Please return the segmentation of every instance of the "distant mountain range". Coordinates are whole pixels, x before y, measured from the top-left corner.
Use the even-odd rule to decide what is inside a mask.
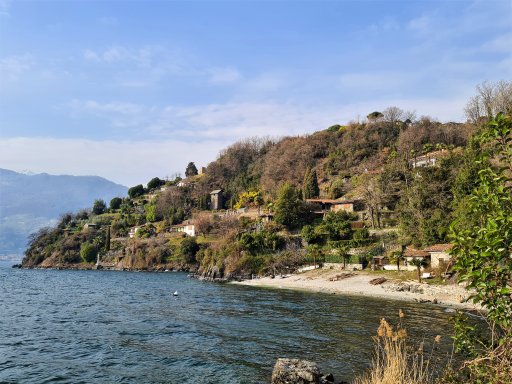
[[[126,196],[127,191],[126,187],[97,176],[80,176],[19,173],[0,168],[0,255],[21,255],[25,248],[28,235],[42,227],[54,224],[60,215],[66,212],[91,207],[95,199],[104,199],[108,204],[111,198],[118,196],[122,197]]]

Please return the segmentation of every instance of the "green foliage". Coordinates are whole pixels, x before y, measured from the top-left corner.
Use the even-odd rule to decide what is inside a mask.
[[[132,199],[143,195],[145,192],[144,188],[142,184],[138,184],[140,185],[137,185],[128,189],[128,196]]]
[[[274,231],[264,230],[251,231],[243,232],[239,237],[239,241],[243,248],[249,252],[254,255],[258,254],[274,252],[283,248],[285,244],[284,240],[279,234]]]
[[[336,124],[334,125],[333,125],[326,129],[326,131],[331,132],[337,132],[342,128],[341,125],[337,124]]]
[[[96,261],[97,255],[97,250],[96,246],[90,243],[86,242],[81,245],[80,250],[80,256],[84,263],[91,263]]]
[[[161,186],[165,183],[164,181],[157,177],[156,177],[152,179],[147,183],[147,188],[148,190],[152,190],[157,188]]]
[[[184,238],[180,244],[179,249],[180,253],[185,259],[187,263],[191,264],[196,262],[196,255],[200,248],[196,241],[195,237],[189,237],[191,236]]]
[[[110,226],[108,226],[107,229],[105,239],[105,252],[108,252],[110,249],[110,242],[111,238],[110,233]]]
[[[115,210],[120,209],[121,205],[123,201],[122,198],[117,197],[113,197],[110,202],[109,207],[111,210]]]
[[[101,199],[96,199],[98,200],[95,200],[93,205],[92,212],[97,215],[103,214],[106,210],[106,205],[105,201]]]
[[[492,156],[504,166],[499,168],[487,167],[478,172],[477,186],[467,201],[467,207],[464,211],[464,215],[456,219],[451,228],[451,237],[455,245],[452,252],[456,260],[455,268],[460,274],[460,280],[468,283],[468,288],[474,288],[476,292],[473,297],[473,301],[484,305],[488,311],[487,318],[503,329],[512,330],[512,298],[511,294],[512,276],[512,198],[510,185],[511,179],[509,175],[512,170],[512,120],[508,117],[500,115],[490,123],[480,137],[487,148],[480,155],[483,162]]]
[[[333,241],[340,240],[347,240],[351,238],[353,233],[351,226],[351,222],[355,219],[354,215],[344,211],[335,212],[329,211],[325,216],[321,225],[321,226],[327,235],[328,239]]]
[[[156,221],[162,220],[163,217],[160,215],[155,204],[153,203],[149,203],[144,206],[144,207],[146,214],[146,221],[148,222],[152,222],[152,223]]]
[[[318,182],[316,171],[308,168],[305,173],[303,182],[302,187],[303,199],[310,199],[316,197],[318,197],[320,192]]]
[[[185,172],[185,176],[188,177],[198,175],[198,171],[196,166],[195,166],[194,162],[189,162],[186,168]]]
[[[309,221],[307,208],[303,201],[301,200],[300,195],[297,189],[291,185],[286,183],[280,189],[274,206],[275,212],[274,219],[278,224],[282,224],[289,229],[296,229],[301,227]]]

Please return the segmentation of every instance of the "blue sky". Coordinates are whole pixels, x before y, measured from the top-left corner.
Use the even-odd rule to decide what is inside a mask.
[[[155,176],[170,177],[182,172],[189,160],[203,166],[216,157],[220,149],[244,137],[296,135],[323,129],[331,125],[364,118],[369,112],[395,106],[444,121],[462,121],[464,105],[478,84],[486,80],[512,79],[512,1],[82,1],[0,1],[0,167],[21,171],[99,175],[129,186],[146,181]]]

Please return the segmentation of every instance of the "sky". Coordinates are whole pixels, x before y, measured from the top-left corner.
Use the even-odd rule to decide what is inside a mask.
[[[278,137],[305,134],[355,120],[363,120],[368,113],[395,106],[444,121],[465,121],[463,107],[482,81],[512,80],[512,0],[450,1],[305,1],[164,1],[49,1],[0,1],[0,167],[17,171],[44,172],[53,174],[98,175],[127,186],[145,183],[155,176],[172,178],[183,173],[189,161],[203,167],[214,160],[222,149],[238,140],[256,136]]]

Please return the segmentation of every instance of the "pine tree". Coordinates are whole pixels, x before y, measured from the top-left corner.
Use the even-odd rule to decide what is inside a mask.
[[[198,175],[198,171],[196,166],[195,166],[194,162],[189,162],[189,163],[186,168],[185,175],[187,177]]]
[[[306,199],[314,198],[319,196],[319,189],[317,175],[315,170],[308,168],[306,171],[303,182],[303,198]]]

